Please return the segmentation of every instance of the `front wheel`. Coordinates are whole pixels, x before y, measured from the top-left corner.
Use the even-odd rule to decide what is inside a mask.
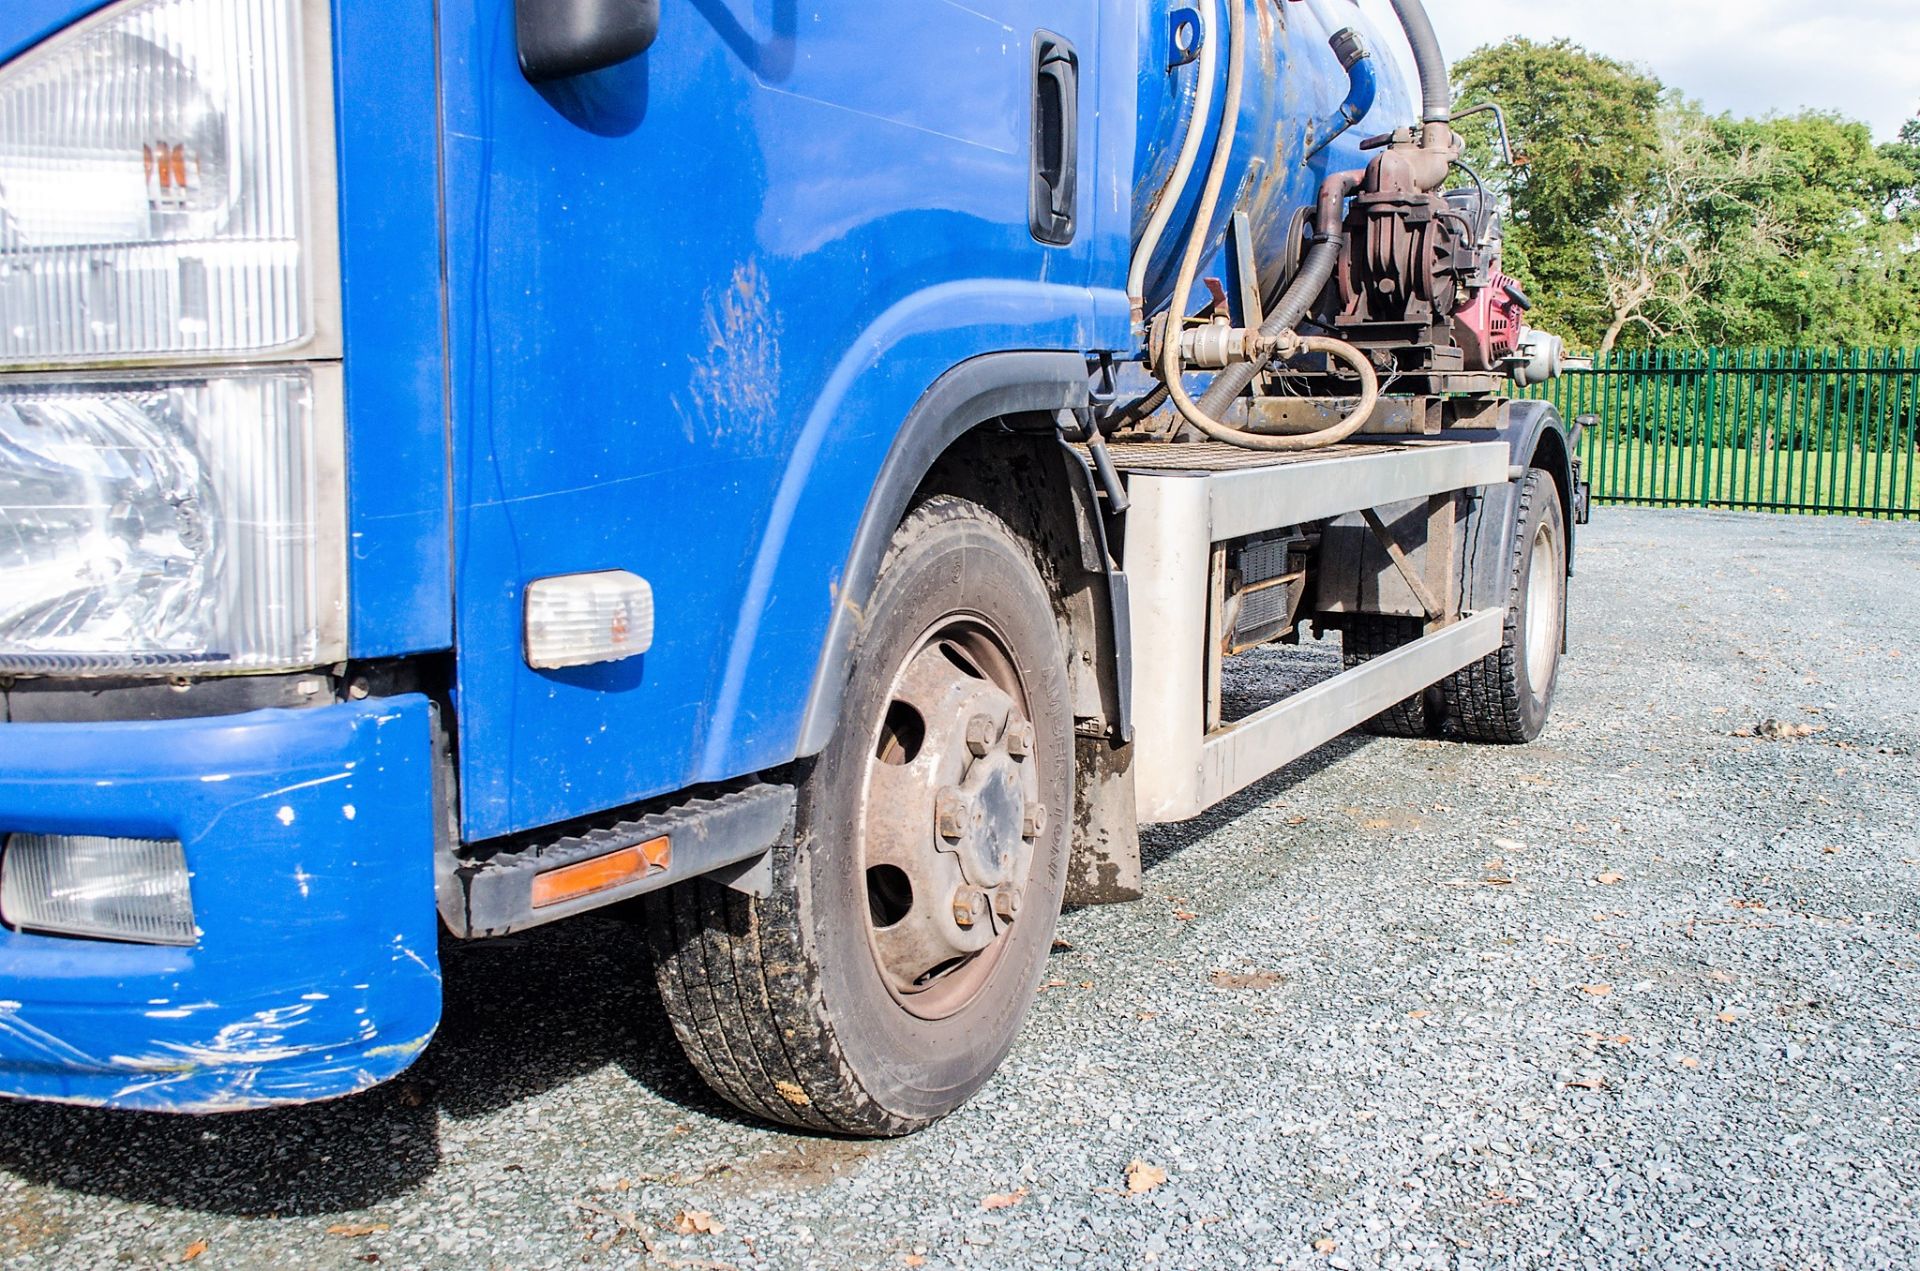
[[[1044,969],[1064,889],[1073,759],[1067,677],[1051,597],[1026,548],[999,519],[976,504],[943,495],[916,508],[896,534],[867,612],[838,732],[801,784],[795,849],[774,852],[772,894],[758,900],[700,880],[650,898],[648,925],[663,1001],[687,1057],[717,1092],[747,1112],[797,1126],[864,1135],[895,1135],[919,1129],[958,1107],[987,1081],[1011,1047]]]
[[[1501,744],[1527,744],[1540,737],[1550,714],[1565,638],[1567,576],[1567,527],[1558,489],[1550,473],[1532,468],[1519,486],[1515,506],[1515,529],[1507,571],[1507,615],[1501,648],[1451,676],[1442,685],[1449,723],[1467,740]]]

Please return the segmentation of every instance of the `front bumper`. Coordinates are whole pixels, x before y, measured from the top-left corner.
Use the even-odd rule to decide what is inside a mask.
[[[441,1001],[433,872],[432,707],[423,696],[407,696],[314,708],[162,722],[0,724],[0,831],[179,839],[184,847],[199,938],[192,948],[168,948],[26,933],[0,926],[0,1095],[160,1111],[207,1112],[313,1101],[359,1091],[401,1072],[423,1051],[438,1023]]]

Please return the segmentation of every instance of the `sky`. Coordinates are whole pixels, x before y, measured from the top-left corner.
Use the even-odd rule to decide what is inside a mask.
[[[1869,122],[1879,140],[1892,140],[1904,121],[1920,113],[1920,0],[1602,0],[1425,0],[1450,60],[1515,34],[1545,41],[1563,35],[1594,51],[1639,64],[1710,109],[1751,116],[1817,107]],[[1382,25],[1393,22],[1385,0],[1360,0]]]

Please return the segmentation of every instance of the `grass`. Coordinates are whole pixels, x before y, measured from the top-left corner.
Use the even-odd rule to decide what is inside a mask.
[[[1844,450],[1806,451],[1668,445],[1629,438],[1588,436],[1581,447],[1596,501],[1675,506],[1748,507],[1769,510],[1920,518],[1920,452]]]

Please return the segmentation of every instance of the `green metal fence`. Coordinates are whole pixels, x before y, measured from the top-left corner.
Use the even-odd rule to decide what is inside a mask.
[[[1596,501],[1641,506],[1685,506],[1920,519],[1920,352],[1905,350],[1660,350],[1624,353],[1525,395],[1552,399],[1568,419],[1587,414],[1599,419],[1583,436],[1581,452]]]

